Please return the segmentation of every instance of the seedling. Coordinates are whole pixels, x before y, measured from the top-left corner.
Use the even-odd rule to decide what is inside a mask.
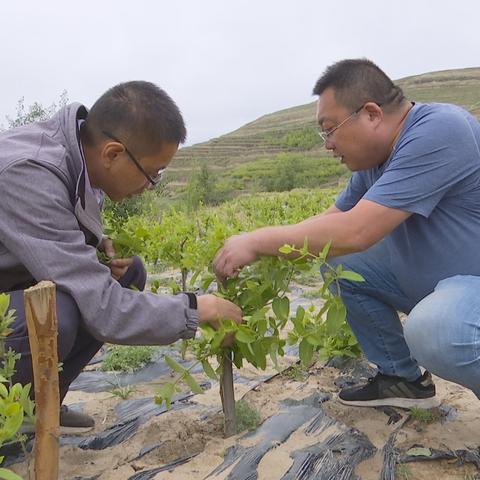
[[[224,408],[226,431],[227,436],[235,433],[235,420],[232,376],[230,371],[232,362],[238,368],[242,367],[244,360],[256,367],[265,370],[268,356],[278,369],[278,356],[284,356],[286,343],[299,345],[299,354],[302,364],[308,367],[316,350],[327,348],[331,351],[337,352],[336,344],[332,346],[330,339],[333,334],[339,332],[345,323],[346,311],[340,297],[333,295],[328,287],[334,281],[337,285],[340,278],[356,281],[363,280],[361,276],[349,271],[344,271],[340,265],[336,270],[328,266],[324,284],[320,292],[324,303],[320,310],[312,306],[306,310],[300,305],[293,316],[290,312],[290,303],[286,293],[294,272],[311,268],[311,262],[317,263],[318,268],[325,263],[330,245],[328,244],[318,256],[311,255],[306,244],[300,249],[285,245],[280,249],[280,253],[297,255],[297,258],[275,257],[263,258],[252,266],[243,269],[237,278],[229,279],[225,285],[219,285],[218,294],[240,306],[244,314],[244,324],[238,325],[230,320],[224,320],[217,330],[207,325],[201,325],[203,337],[188,342],[188,346],[211,379],[220,379],[222,402]],[[194,393],[202,393],[201,389],[190,374],[190,370],[196,365],[186,369],[170,358],[166,356],[167,364],[178,374],[174,382],[162,386],[158,391],[156,401],[170,406],[171,398],[178,389],[178,383],[185,381]],[[223,348],[222,344],[224,337],[229,334],[235,334],[235,342],[231,347]],[[292,325],[286,341],[281,334],[289,321]],[[204,286],[208,287],[214,278],[207,274],[202,277]],[[215,371],[209,363],[210,357],[216,357],[219,365]]]

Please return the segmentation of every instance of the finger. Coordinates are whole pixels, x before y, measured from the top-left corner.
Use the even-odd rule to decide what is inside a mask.
[[[218,258],[214,265],[213,266],[214,272],[216,276],[218,281],[223,284],[225,283],[227,277],[226,276],[223,268],[225,261],[223,258]]]
[[[103,240],[103,246],[105,254],[109,257],[112,258],[115,256],[115,251],[113,246],[113,242],[111,239],[107,238]]]
[[[212,261],[214,271],[215,273],[219,272],[220,274],[221,270],[220,266],[223,265],[224,261],[224,250],[222,247],[217,253],[214,258],[213,263]]]
[[[118,280],[120,278],[124,275],[128,269],[127,267],[120,268],[116,267],[111,267],[111,273],[114,278]]]
[[[115,259],[111,260],[110,264],[112,267],[123,268],[128,268],[133,262],[133,258],[122,258],[120,259]]]

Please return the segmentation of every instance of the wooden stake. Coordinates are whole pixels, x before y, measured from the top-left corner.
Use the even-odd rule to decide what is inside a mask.
[[[25,312],[27,321],[34,374],[36,427],[34,454],[35,460],[35,480],[58,480],[59,444],[59,384],[58,371],[56,303],[55,286],[52,282],[43,281],[24,291]]]
[[[225,439],[236,434],[236,424],[235,403],[233,377],[233,369],[231,354],[223,356],[223,362],[222,373],[220,381],[220,392],[224,416],[224,429]]]

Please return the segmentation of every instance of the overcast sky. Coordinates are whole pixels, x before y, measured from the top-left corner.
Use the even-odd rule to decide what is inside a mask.
[[[394,79],[437,70],[480,66],[480,2],[476,0],[404,0],[393,2],[386,0],[158,0],[85,0],[73,2],[54,0],[17,0],[0,2],[0,124],[6,125],[5,115],[14,116],[18,99],[25,96],[26,106],[36,101],[49,106],[66,88],[70,101],[79,101],[89,106],[108,88],[119,82],[137,79],[154,81],[170,94],[183,112],[188,128],[188,144],[206,140],[229,132],[265,114],[312,101],[311,89],[327,65],[344,58],[366,57],[373,60]]]

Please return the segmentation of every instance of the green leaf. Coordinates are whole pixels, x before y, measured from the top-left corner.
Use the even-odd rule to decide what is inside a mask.
[[[195,379],[187,372],[185,372],[183,376],[183,379],[187,384],[193,393],[198,394],[203,394],[204,392]]]
[[[293,248],[289,245],[282,245],[284,246],[280,247],[278,251],[283,254],[289,254],[293,252]]]
[[[359,274],[355,272],[346,270],[342,270],[338,277],[338,278],[352,281],[361,282],[365,281],[365,280],[362,275]]]
[[[267,353],[264,349],[261,343],[253,343],[255,344],[251,344],[255,356],[257,367],[263,370],[265,370],[266,366],[266,353]]]
[[[309,344],[313,346],[313,347],[317,347],[323,344],[322,339],[317,335],[311,334],[306,337],[305,338]]]
[[[319,258],[324,262],[327,257],[332,243],[330,240],[323,248],[321,252],[319,254]]]
[[[202,365],[202,366],[205,373],[208,377],[214,380],[218,380],[218,377],[215,371],[210,364],[207,359],[201,361]]]
[[[295,319],[300,322],[303,322],[303,320],[305,316],[305,308],[300,305],[297,307]]]
[[[22,480],[22,477],[21,477],[10,470],[4,468],[0,468],[0,479],[9,480]]]
[[[285,320],[289,317],[290,303],[289,298],[285,296],[281,298],[277,297],[273,298],[272,307],[273,311],[277,317],[281,320]]]
[[[238,342],[247,344],[251,343],[255,341],[255,334],[247,327],[243,325],[241,325],[238,330],[236,334],[235,338]]]
[[[328,310],[326,322],[327,332],[328,335],[336,334],[341,327],[346,317],[346,310],[343,304],[336,302],[330,306],[329,310]]]
[[[270,357],[275,368],[279,369],[278,365],[278,361],[277,354],[278,344],[276,343],[272,343],[270,347]]]
[[[157,389],[155,399],[155,403],[162,405],[164,401],[165,402],[167,410],[169,410],[171,406],[171,402],[173,395],[175,391],[175,383],[166,383]]]
[[[10,298],[8,294],[2,293],[0,293],[0,317],[2,317],[6,315],[8,307],[10,302]]]
[[[8,394],[8,390],[6,386],[2,383],[0,383],[0,395],[1,397],[7,399],[9,395]]]
[[[182,374],[187,370],[179,364],[172,358],[167,355],[165,355],[165,361],[169,368],[178,373]]]
[[[421,447],[415,447],[406,451],[407,456],[408,455],[415,456],[423,456],[430,457],[432,456],[432,452],[429,448]]]
[[[299,353],[300,359],[305,366],[309,366],[311,362],[313,354],[313,346],[304,338],[300,343],[299,349]]]

